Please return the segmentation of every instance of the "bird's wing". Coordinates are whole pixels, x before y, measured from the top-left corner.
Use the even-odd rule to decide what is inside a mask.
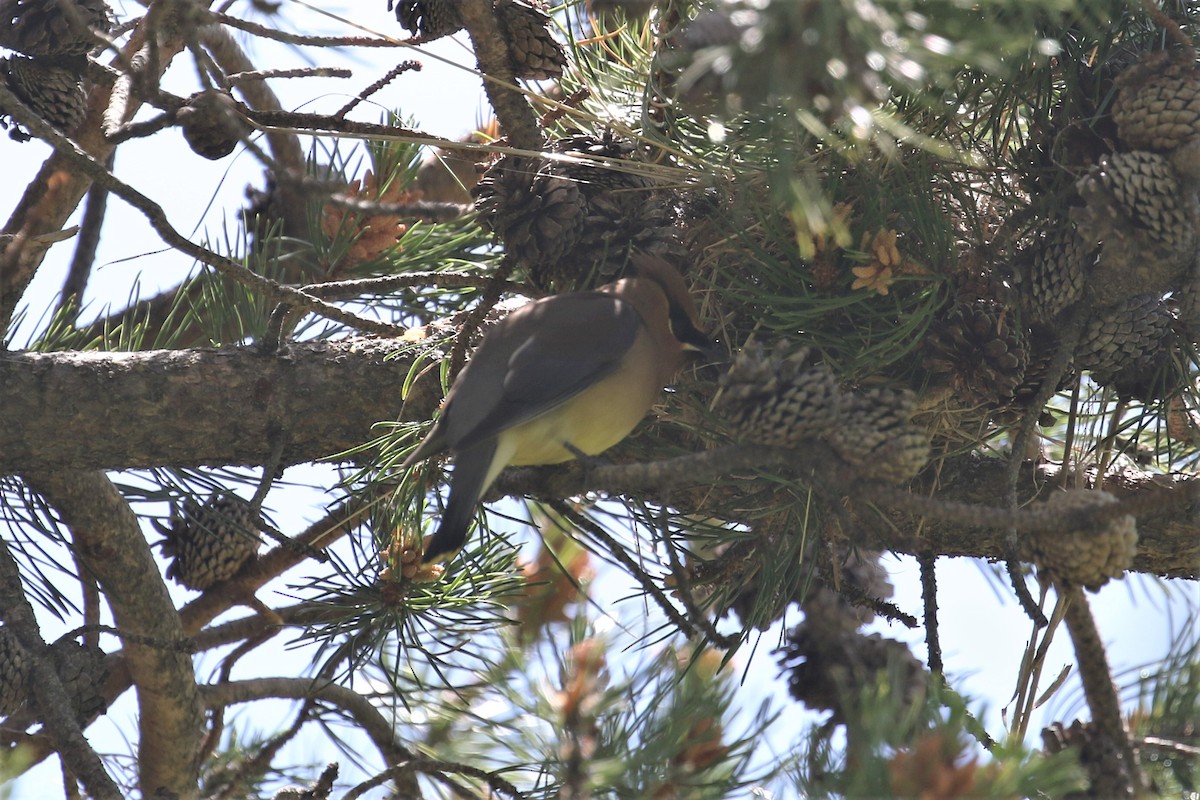
[[[447,404],[447,443],[451,449],[461,450],[558,406],[613,371],[634,342],[642,322],[633,306],[608,293],[583,292],[547,298],[514,311],[490,332],[456,382]]]

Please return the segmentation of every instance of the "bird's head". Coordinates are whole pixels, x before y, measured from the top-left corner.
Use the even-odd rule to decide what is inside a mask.
[[[723,360],[726,356],[725,349],[702,331],[695,303],[680,272],[662,258],[642,253],[632,255],[629,277],[655,284],[665,298],[670,329],[671,333],[684,349],[700,353],[714,360]]]

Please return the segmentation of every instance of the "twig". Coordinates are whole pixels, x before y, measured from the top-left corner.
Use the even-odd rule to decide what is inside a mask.
[[[344,795],[342,800],[356,800],[373,788],[381,785],[388,780],[416,771],[431,773],[454,773],[476,778],[486,782],[492,791],[502,793],[513,798],[525,797],[514,785],[500,777],[496,773],[483,770],[469,765],[419,757],[413,757],[402,763],[391,767],[357,785]]]
[[[496,284],[495,276],[461,272],[410,272],[376,278],[367,278],[307,285],[302,287],[305,292],[324,299],[356,297],[366,294],[381,294],[404,288],[438,286],[445,288],[466,288],[485,289]],[[499,285],[502,292],[515,293],[533,297],[538,297],[542,293],[534,287],[513,281],[504,281]]]
[[[345,687],[332,683],[320,683],[308,678],[258,678],[200,687],[201,698],[208,708],[251,702],[267,698],[306,700],[313,699],[328,703],[342,710],[355,720],[379,750],[385,761],[391,763],[413,760],[415,756],[400,744],[394,727],[376,708],[369,699]]]
[[[1017,511],[1017,484],[1026,449],[1035,432],[1039,414],[1053,395],[1075,352],[1088,312],[1086,304],[1079,304],[1071,313],[1059,331],[1059,341],[1053,357],[1047,367],[1040,386],[1020,423],[1019,429],[1013,437],[1007,475],[1006,505],[1010,511]],[[1005,544],[1007,551],[1005,561],[1006,569],[1015,593],[1024,611],[1038,627],[1046,627],[1047,621],[1031,594],[1023,576],[1018,556],[1018,530],[1014,527],[1007,534]]]
[[[936,574],[936,555],[929,552],[918,557],[918,563],[920,568],[926,640],[928,655],[928,667],[935,676],[943,676],[944,668],[938,632],[938,616]]]
[[[273,78],[300,78],[315,77],[338,78],[349,78],[353,76],[352,70],[346,68],[326,67],[303,67],[305,68],[283,69],[255,70],[238,72],[226,75],[225,80],[231,86],[237,86],[240,82],[251,81],[260,81]]]
[[[239,791],[244,786],[248,777],[259,772],[265,772],[280,749],[297,736],[304,725],[311,718],[316,706],[315,700],[309,699],[303,702],[291,725],[268,741],[251,757],[244,760],[230,777],[229,782],[216,800],[230,800],[235,797],[242,796]],[[223,718],[224,709],[213,709],[214,718]],[[223,682],[228,682],[228,673],[223,670]]]
[[[508,283],[508,278],[517,264],[511,256],[505,255],[500,265],[484,289],[483,295],[478,304],[465,317],[457,335],[451,355],[450,368],[451,379],[458,374],[464,362],[468,344],[486,315],[499,301],[503,286]]]
[[[724,650],[729,650],[741,643],[742,636],[728,636],[720,633],[704,612],[696,603],[692,593],[690,577],[680,560],[670,536],[668,507],[665,503],[661,508],[660,524],[664,542],[675,583],[675,594],[684,605],[689,615],[701,629],[711,643]]]
[[[255,273],[238,263],[192,242],[174,229],[160,205],[113,175],[85,151],[23,107],[9,89],[0,85],[0,102],[18,122],[49,143],[95,183],[101,185],[140,211],[163,241],[178,250],[214,268],[231,279],[272,299],[289,301],[299,308],[365,331],[394,336],[404,332],[405,328],[361,316],[329,304],[302,292]]]
[[[383,88],[393,80],[402,74],[409,71],[419,71],[423,68],[420,62],[412,60],[407,60],[401,62],[387,72],[384,76],[367,87],[360,92],[333,115],[335,119],[344,119],[349,112],[366,99]]]
[[[484,79],[484,90],[506,137],[515,147],[533,150],[542,149],[543,138],[532,108],[515,84],[515,79],[508,45],[499,34],[500,29],[490,0],[461,0],[459,7],[461,17],[470,37],[478,63],[479,70]]]
[[[88,192],[85,207],[76,240],[76,245],[59,300],[59,307],[63,308],[68,304],[72,304],[77,313],[82,306],[84,293],[91,274],[93,270],[102,227],[106,216],[108,192],[104,187],[93,185]],[[113,150],[105,163],[109,170],[113,169],[115,154]]]
[[[290,33],[215,11],[209,11],[209,15],[214,21],[258,36],[287,44],[306,46],[329,47],[383,47],[390,48],[409,46],[410,41],[376,37],[352,36],[335,37],[311,36]]]
[[[386,214],[416,217],[436,222],[452,220],[472,211],[471,205],[446,202],[439,202],[419,200],[401,203],[381,202],[351,197],[340,194],[333,194],[328,201],[330,205],[364,213],[377,214]]]

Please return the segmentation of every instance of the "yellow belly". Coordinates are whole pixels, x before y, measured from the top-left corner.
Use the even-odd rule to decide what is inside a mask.
[[[534,465],[559,463],[575,458],[575,453],[565,447],[566,443],[589,455],[599,454],[624,439],[647,413],[663,388],[661,375],[655,367],[656,363],[642,348],[650,348],[648,337],[642,337],[626,356],[620,368],[559,406],[501,433],[498,442],[498,454],[503,458],[511,451],[505,460],[512,465]]]

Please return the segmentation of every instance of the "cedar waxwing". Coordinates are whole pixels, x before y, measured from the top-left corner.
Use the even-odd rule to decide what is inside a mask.
[[[696,309],[681,275],[666,262],[648,255],[634,255],[630,276],[594,290],[546,297],[515,310],[489,330],[469,362],[458,375],[429,434],[401,467],[402,471],[425,459],[449,450],[455,457],[448,502],[440,524],[424,552],[425,563],[452,557],[463,545],[479,499],[506,466],[559,464],[582,454],[597,455],[625,438],[641,420],[680,367],[685,349],[711,352],[715,344],[699,330]]]

